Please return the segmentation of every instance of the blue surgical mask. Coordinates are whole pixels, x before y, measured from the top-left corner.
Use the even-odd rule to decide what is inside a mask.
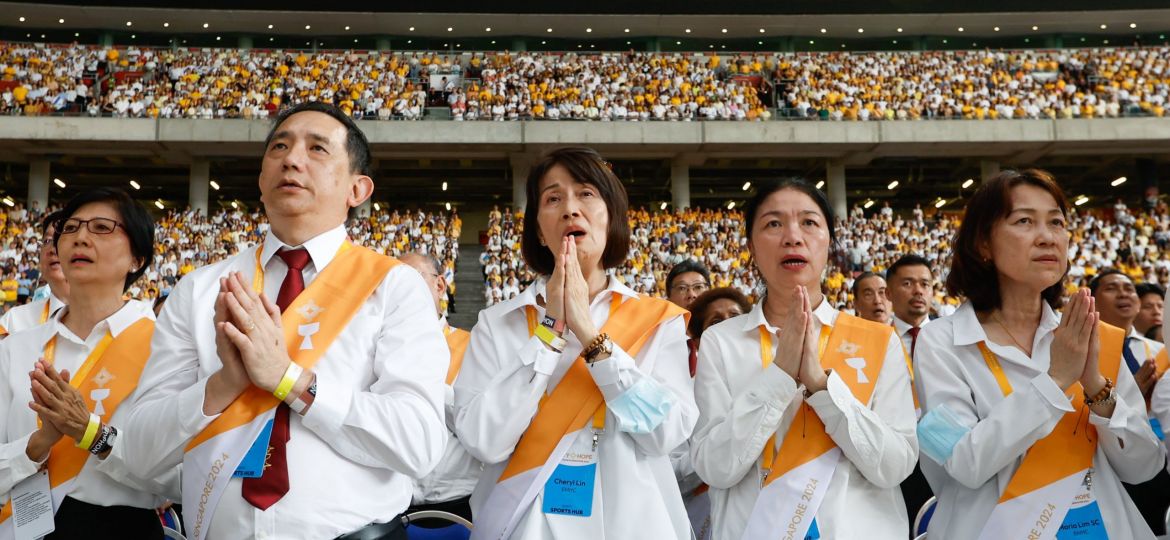
[[[962,424],[956,414],[944,404],[927,412],[918,423],[917,434],[921,453],[940,464],[945,464],[953,452],[955,446],[970,429]]]
[[[631,433],[648,433],[652,431],[665,420],[674,402],[672,394],[660,384],[650,378],[642,378],[626,391],[615,399],[607,403],[607,407],[619,421],[619,429],[624,432]]]

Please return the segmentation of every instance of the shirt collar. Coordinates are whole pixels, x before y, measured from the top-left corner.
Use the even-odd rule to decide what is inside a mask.
[[[61,309],[65,304],[65,303],[53,294],[50,287],[50,292],[47,300],[48,302],[50,313],[55,313]]]
[[[987,337],[972,305],[968,302],[964,302],[953,315],[954,319],[954,334],[953,341],[955,346],[965,346],[975,344],[987,340]],[[1059,323],[1059,317],[1047,302],[1042,302],[1042,311],[1040,323],[1036,334],[1037,338],[1055,330]]]
[[[344,225],[340,225],[308,240],[299,246],[289,246],[276,237],[271,227],[268,228],[263,245],[260,262],[264,269],[279,250],[286,248],[292,249],[301,248],[307,249],[314,267],[318,273],[329,264],[347,238],[347,234]]]
[[[904,335],[914,326],[904,321],[903,321],[895,315],[893,315],[892,318],[893,325],[895,328],[899,336]]]
[[[768,331],[775,333],[777,328],[768,323],[763,312],[763,307],[765,299],[760,299],[748,314],[740,317],[744,319],[743,328],[747,332],[755,329],[762,325],[766,327]],[[833,326],[839,313],[836,309],[831,306],[827,298],[823,297],[821,302],[812,310],[814,316],[822,325]]]
[[[118,337],[123,331],[142,318],[147,317],[153,320],[154,316],[150,304],[135,300],[129,300],[116,312],[98,323],[91,332],[103,332],[108,329],[112,337]],[[60,309],[54,312],[50,319],[54,333],[73,337],[79,341],[85,341],[71,332],[61,321],[68,310],[67,305],[64,309]]]

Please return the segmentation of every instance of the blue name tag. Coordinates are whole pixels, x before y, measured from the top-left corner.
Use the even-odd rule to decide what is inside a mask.
[[[273,420],[270,419],[260,433],[233,474],[233,478],[259,478],[263,474],[269,447],[269,443],[273,426]]]
[[[1108,540],[1108,535],[1105,529],[1097,501],[1095,500],[1086,505],[1070,509],[1056,535],[1057,540]]]
[[[1160,421],[1156,418],[1150,417],[1149,421],[1153,430],[1155,434],[1159,440],[1165,440],[1165,436]]]
[[[814,518],[803,540],[819,540],[821,537],[816,519]]]
[[[595,484],[596,463],[584,465],[558,465],[552,475],[545,484],[542,511],[547,514],[552,514],[582,517],[591,517],[593,495]]]

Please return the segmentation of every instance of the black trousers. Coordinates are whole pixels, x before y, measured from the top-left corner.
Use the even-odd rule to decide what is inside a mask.
[[[164,538],[161,522],[155,510],[121,506],[106,507],[93,505],[66,496],[55,516],[56,530],[45,538],[48,540],[160,540]]]
[[[1164,467],[1154,478],[1141,484],[1134,485],[1123,483],[1124,487],[1155,535],[1165,534],[1164,512],[1166,511],[1168,499],[1167,494],[1170,490],[1170,476]]]
[[[907,479],[902,482],[901,489],[906,507],[908,520],[912,528],[914,521],[922,505],[926,503],[933,494],[932,490],[922,473],[920,465],[916,464],[915,469]],[[912,536],[915,531],[911,531]]]
[[[442,511],[457,515],[469,521],[474,522],[469,502],[470,496],[443,502],[429,504],[413,505],[406,510],[407,515],[419,511],[429,510]],[[422,520],[412,521],[411,524],[423,528],[440,528],[450,524],[442,520],[430,519],[420,519]]]

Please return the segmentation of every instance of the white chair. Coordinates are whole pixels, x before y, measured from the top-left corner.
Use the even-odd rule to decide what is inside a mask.
[[[168,540],[186,540],[185,536],[178,531],[174,529],[167,527],[163,527],[164,537]]]
[[[937,502],[937,498],[934,496],[927,500],[919,510],[914,520],[912,534],[921,535],[925,535],[925,530],[934,512]]]
[[[408,538],[412,540],[455,540],[468,538],[473,526],[471,522],[460,516],[449,512],[434,510],[422,510],[407,515],[407,523],[406,530]],[[449,522],[447,526],[441,528],[427,529],[411,525],[411,522],[421,519],[434,519]]]
[[[928,534],[924,533],[915,538],[915,540],[927,540],[927,535]]]

